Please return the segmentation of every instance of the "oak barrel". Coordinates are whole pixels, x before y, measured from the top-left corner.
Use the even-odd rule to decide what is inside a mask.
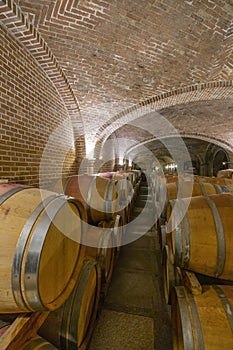
[[[233,181],[233,179],[222,177],[215,177],[199,176],[195,176],[194,178],[196,182],[203,182],[217,184],[221,186],[225,186],[232,185]]]
[[[101,172],[96,175],[103,177],[110,179],[112,179],[115,174],[115,172]]]
[[[219,170],[217,173],[217,177],[220,178],[232,179],[233,181],[233,169],[221,169],[223,170]]]
[[[224,190],[220,185],[216,184],[202,182],[182,181],[178,182],[168,183],[166,186],[166,200],[165,204],[164,209],[161,216],[166,219],[166,213],[169,200],[173,200],[179,198],[186,198],[198,196],[203,196],[215,194],[220,193],[222,193]]]
[[[103,173],[98,173],[98,176],[104,177],[110,179],[112,179],[112,184],[115,184],[115,190],[114,190],[117,194],[116,204],[115,207],[115,213],[113,214],[113,218],[115,221],[115,217],[116,217],[118,213],[121,217],[121,226],[124,225],[124,220],[123,218],[125,209],[129,204],[130,199],[129,194],[129,188],[127,180],[125,176],[120,174],[116,172],[107,172]],[[103,221],[108,222],[105,220],[100,220]]]
[[[113,228],[105,228],[90,226],[87,233],[86,232],[84,244],[86,245],[86,255],[93,258],[98,261],[101,267],[102,273],[102,278],[103,282],[109,283],[111,279],[115,260],[114,243],[114,232]]]
[[[203,293],[198,295],[192,295],[185,287],[181,286],[175,287],[173,290],[171,310],[172,329],[173,337],[173,346],[174,350],[197,350],[201,349],[211,350],[224,349],[228,350],[233,349],[233,286],[223,286],[214,285],[210,286],[203,286]]]
[[[176,175],[165,174],[166,183],[171,183],[179,181],[179,177]]]
[[[108,221],[103,221],[99,222],[98,226],[104,228],[108,228],[112,230],[113,230],[113,236],[114,238],[113,245],[116,254],[119,253],[121,245],[123,242],[123,233],[122,218],[121,216],[117,214],[114,220]]]
[[[132,195],[133,187],[133,180],[134,174],[132,173],[127,172],[123,171],[118,171],[114,177],[119,183],[119,187],[121,188],[122,197],[121,197],[123,201],[126,200],[126,202],[131,195]]]
[[[57,350],[57,348],[52,345],[52,344],[48,342],[44,339],[38,336],[32,339],[23,346],[24,347],[19,348],[19,350]]]
[[[212,181],[213,178],[214,180],[214,177],[206,176],[194,175],[193,177],[195,182],[202,182],[211,183]]]
[[[158,233],[158,237],[161,251],[162,252],[165,245],[166,245],[167,237],[166,225],[163,224],[165,223],[159,223],[157,229]]]
[[[82,239],[83,225],[81,218],[85,218],[84,208],[77,200],[45,190],[13,184],[1,184],[0,189],[0,237],[1,241],[0,250],[0,313],[10,313],[52,310],[58,308],[66,299],[70,295],[80,271],[82,262],[85,252],[79,243]]]
[[[115,211],[117,211],[117,203],[118,203],[116,187],[115,186],[115,181],[99,176],[83,174],[84,175],[75,175],[70,177],[66,179],[64,186],[64,193],[69,196],[79,199],[82,203],[87,212],[88,218],[88,223],[97,223],[102,220],[111,220],[113,216]]]
[[[117,171],[117,174],[120,174],[125,176],[130,182],[131,184],[133,188],[136,181],[136,176],[135,172],[129,171],[119,170],[121,171]]]
[[[170,258],[170,253],[169,251],[170,249],[168,245],[163,246],[162,257],[162,268],[163,286],[164,298],[166,303],[169,304],[171,303],[171,293],[174,286],[182,285],[181,284],[182,278],[181,273],[179,267],[178,267],[171,263]]]
[[[222,193],[209,196],[202,196],[170,201],[168,208],[168,219],[171,219],[169,225],[172,224],[171,241],[171,247],[174,257],[176,265],[189,270],[202,274],[228,280],[233,280],[233,237],[232,233],[233,221],[233,194],[227,193]]]
[[[84,260],[83,266],[81,272],[80,277],[74,290],[62,307],[55,311],[50,313],[45,322],[37,333],[42,336],[61,350],[74,350],[72,349],[82,350],[86,349],[90,340],[94,327],[99,302],[101,283],[101,270],[99,264],[94,260],[89,258]]]
[[[222,187],[223,191],[226,192],[233,192],[233,179],[226,178],[222,178],[215,177],[211,178],[210,182],[214,184],[216,184]]]
[[[210,195],[223,192],[223,189],[217,184],[208,183],[202,182],[199,183],[190,181],[179,181],[181,182],[170,183],[166,185],[167,193],[167,200],[177,199],[178,197],[178,192],[180,198],[194,197],[195,196]]]
[[[116,189],[118,194],[120,204],[128,201],[130,195],[132,190],[132,186],[131,182],[128,178],[127,175],[119,173],[116,173],[114,176],[114,180],[116,185]]]

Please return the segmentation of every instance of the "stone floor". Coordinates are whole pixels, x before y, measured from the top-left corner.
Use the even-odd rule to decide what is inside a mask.
[[[104,301],[103,306],[97,320],[96,325],[88,350],[172,350],[171,328],[170,317],[170,308],[164,301],[162,287],[161,262],[161,254],[157,235],[154,227],[148,230],[146,234],[139,236],[138,227],[131,234],[135,234],[135,240],[121,248],[120,254],[116,264],[111,283]],[[134,212],[134,216],[139,215],[142,205],[143,192],[139,197]],[[144,214],[144,220],[147,220],[147,214]],[[151,215],[152,211],[147,211]]]

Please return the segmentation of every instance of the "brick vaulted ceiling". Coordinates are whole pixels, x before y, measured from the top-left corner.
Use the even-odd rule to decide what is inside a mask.
[[[86,133],[95,140],[107,130],[109,134],[131,119],[134,106],[152,105],[152,109],[165,111],[166,117],[179,122],[174,126],[188,135],[193,133],[210,135],[213,139],[219,135],[222,140],[233,146],[232,114],[233,40],[233,0],[63,0],[17,0],[16,2],[43,37],[63,70],[78,102]],[[136,117],[144,116],[143,112],[139,112]],[[216,120],[218,125],[217,129],[213,128]],[[186,117],[182,126],[182,116]],[[183,108],[176,108],[179,103]],[[206,127],[210,124],[210,130]]]

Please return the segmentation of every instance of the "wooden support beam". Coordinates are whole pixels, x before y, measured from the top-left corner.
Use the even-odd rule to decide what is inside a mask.
[[[0,338],[0,350],[18,350],[28,341],[37,335],[37,332],[48,316],[49,312],[36,312],[32,314],[20,314],[15,320],[12,324],[7,330]]]
[[[187,287],[191,292],[193,295],[197,295],[202,294],[202,287],[197,278],[194,272],[186,270],[181,270],[182,278],[183,285]]]

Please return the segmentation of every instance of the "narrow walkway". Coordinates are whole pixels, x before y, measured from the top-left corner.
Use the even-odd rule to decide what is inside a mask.
[[[87,350],[172,350],[171,328],[170,321],[170,307],[166,305],[163,298],[161,268],[161,253],[155,228],[154,227],[140,238],[122,247],[105,300],[94,331],[90,345]],[[138,215],[141,211],[147,189],[142,185],[140,192],[134,211],[134,216]],[[139,234],[135,231],[135,237]],[[151,215],[151,211],[147,214]]]

